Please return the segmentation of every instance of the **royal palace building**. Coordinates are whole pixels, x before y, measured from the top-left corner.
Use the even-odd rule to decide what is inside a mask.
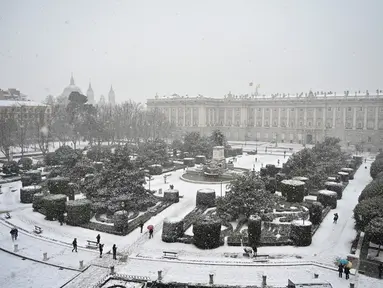
[[[184,132],[198,131],[203,135],[209,135],[214,129],[220,129],[230,141],[250,141],[281,142],[311,144],[321,140],[328,136],[333,136],[341,139],[343,145],[358,145],[365,151],[375,152],[383,147],[383,91],[377,91],[375,95],[371,95],[367,92],[353,95],[346,91],[340,95],[333,93],[310,93],[296,95],[248,96],[236,96],[230,93],[222,99],[202,97],[181,97],[177,95],[167,98],[156,97],[147,101],[148,109],[158,110],[165,114],[171,123]]]

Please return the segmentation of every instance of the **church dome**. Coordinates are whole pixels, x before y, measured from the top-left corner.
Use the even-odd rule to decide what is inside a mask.
[[[72,75],[71,77],[69,86],[65,87],[63,91],[62,96],[64,96],[67,100],[69,96],[72,92],[77,92],[81,94],[83,94],[82,93],[81,89],[77,86],[76,86]]]

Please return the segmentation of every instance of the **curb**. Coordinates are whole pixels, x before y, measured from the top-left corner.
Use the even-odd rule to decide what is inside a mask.
[[[183,181],[195,184],[199,184],[216,185],[220,185],[221,183],[221,182],[207,182],[203,181],[191,180],[185,178],[181,175],[179,178]],[[231,182],[229,181],[223,181],[222,180],[222,184],[228,184]]]

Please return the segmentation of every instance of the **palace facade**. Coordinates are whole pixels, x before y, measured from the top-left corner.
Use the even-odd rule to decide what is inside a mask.
[[[215,128],[223,131],[228,139],[234,141],[251,141],[282,142],[308,144],[316,143],[328,136],[339,137],[344,145],[361,145],[364,151],[375,152],[383,147],[383,96],[377,91],[376,95],[371,95],[367,92],[362,94],[349,95],[347,91],[341,97],[335,93],[314,93],[310,91],[305,95],[301,94],[293,97],[284,95],[260,96],[235,96],[230,93],[222,99],[202,97],[185,97],[175,96],[167,98],[148,99],[147,103],[148,109],[158,110],[165,114],[168,120],[184,132],[198,131],[203,135],[209,135]]]

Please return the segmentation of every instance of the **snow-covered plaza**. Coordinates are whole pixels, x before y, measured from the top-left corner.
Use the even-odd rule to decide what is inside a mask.
[[[343,192],[343,198],[339,201],[336,209],[330,211],[314,235],[310,246],[304,247],[284,246],[262,247],[258,248],[258,255],[269,255],[267,261],[258,262],[248,258],[227,258],[228,253],[242,253],[244,248],[226,245],[210,250],[201,250],[190,244],[174,243],[166,243],[161,240],[162,226],[163,220],[168,217],[183,217],[196,207],[196,190],[203,188],[213,188],[217,195],[225,195],[226,184],[197,184],[180,180],[183,170],[172,171],[165,185],[163,175],[156,176],[145,186],[153,190],[165,190],[172,184],[182,197],[179,201],[150,219],[149,224],[154,225],[154,237],[150,240],[146,228],[142,234],[139,228],[124,237],[66,225],[61,226],[57,221],[45,221],[43,215],[32,211],[32,204],[21,204],[19,193],[21,182],[3,184],[1,190],[0,211],[11,211],[12,219],[6,219],[2,213],[0,224],[0,258],[4,264],[0,276],[0,287],[92,287],[109,273],[109,266],[115,266],[115,272],[119,274],[147,277],[152,280],[157,280],[158,270],[162,270],[163,282],[201,283],[208,284],[210,274],[214,274],[214,285],[261,285],[263,275],[267,275],[267,284],[285,288],[288,279],[301,283],[329,283],[336,288],[349,287],[350,282],[355,283],[356,287],[381,287],[382,283],[378,280],[355,274],[353,269],[349,281],[338,277],[337,268],[335,264],[337,258],[345,258],[350,254],[351,243],[357,234],[354,228],[353,209],[357,203],[359,194],[371,180],[369,173],[370,161],[361,166]],[[236,167],[259,170],[265,164],[281,165],[289,159],[281,153],[250,155],[245,153],[234,162]],[[128,255],[127,261],[113,260],[110,252],[99,259],[98,251],[86,248],[87,241],[96,239],[97,234],[101,234],[101,242],[105,244],[105,252],[110,251],[114,243],[118,246],[117,257]],[[178,259],[171,260],[162,258],[163,251],[173,251],[178,253]],[[13,243],[9,231],[14,226],[19,229],[19,238]],[[72,242],[75,237],[78,242],[78,253],[72,252]],[[44,233],[37,235],[33,232],[35,225],[42,228]],[[338,213],[340,217],[337,224],[333,224],[333,213]],[[43,253],[47,253],[47,259],[43,259]],[[314,278],[314,274],[318,274],[318,278]],[[163,196],[157,192],[156,196]],[[83,267],[79,267],[82,260]],[[249,150],[253,149],[250,143]],[[76,198],[83,197],[77,194]],[[14,244],[18,245],[16,250]]]

